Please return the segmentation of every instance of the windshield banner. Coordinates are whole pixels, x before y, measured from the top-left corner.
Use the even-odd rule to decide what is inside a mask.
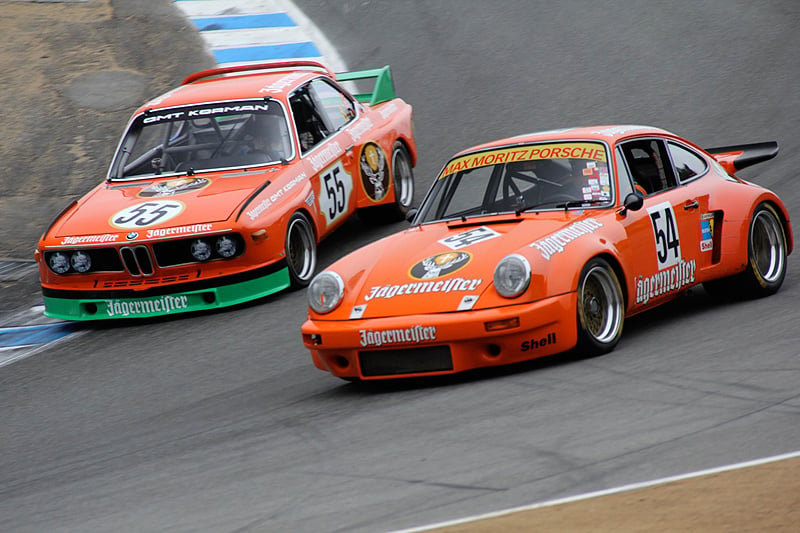
[[[564,143],[542,144],[501,149],[492,151],[474,153],[460,157],[449,162],[441,174],[441,178],[456,172],[480,167],[514,162],[544,159],[586,159],[601,162],[606,162],[606,154],[604,146],[598,143],[580,142]]]

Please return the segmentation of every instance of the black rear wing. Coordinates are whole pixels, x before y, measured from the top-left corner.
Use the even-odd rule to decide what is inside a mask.
[[[766,142],[736,145],[705,149],[710,154],[731,173],[756,164],[773,158],[778,154],[779,148],[777,141]]]

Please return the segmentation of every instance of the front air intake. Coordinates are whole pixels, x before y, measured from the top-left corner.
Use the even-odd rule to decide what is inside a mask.
[[[143,245],[132,247],[121,247],[120,252],[121,256],[126,268],[132,276],[150,276],[154,274],[153,262],[150,255],[149,249]]]

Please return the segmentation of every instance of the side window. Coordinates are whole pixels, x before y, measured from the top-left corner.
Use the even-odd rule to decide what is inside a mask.
[[[632,175],[635,185],[642,188],[648,196],[677,185],[664,142],[657,139],[644,139],[626,142],[621,146],[625,160]]]
[[[618,177],[618,197],[623,203],[628,194],[634,192],[634,189],[643,196],[647,194],[645,190],[641,187],[635,187],[632,179],[625,164],[621,149],[617,148],[615,151],[616,165]]]
[[[337,131],[353,119],[356,115],[355,106],[345,95],[332,85],[321,79],[316,79],[311,82],[314,102],[323,118],[326,122],[330,131]]]
[[[706,171],[707,167],[705,160],[698,155],[683,146],[673,143],[669,143],[668,146],[673,165],[677,173],[679,181],[682,183],[692,179],[702,174]]]
[[[307,152],[322,141],[326,137],[330,134],[330,131],[315,105],[311,91],[310,84],[306,84],[291,95],[289,99],[292,113],[297,131],[297,135],[300,145],[302,153]]]

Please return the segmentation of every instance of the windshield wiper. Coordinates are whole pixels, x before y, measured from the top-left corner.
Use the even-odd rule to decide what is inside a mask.
[[[558,200],[554,200],[542,202],[521,208],[515,211],[515,213],[518,217],[522,212],[538,209],[549,206],[561,209],[562,208],[566,210],[572,207],[582,207],[588,205],[595,205],[607,202],[607,200],[601,199],[589,199],[587,200],[572,200],[568,201]]]

